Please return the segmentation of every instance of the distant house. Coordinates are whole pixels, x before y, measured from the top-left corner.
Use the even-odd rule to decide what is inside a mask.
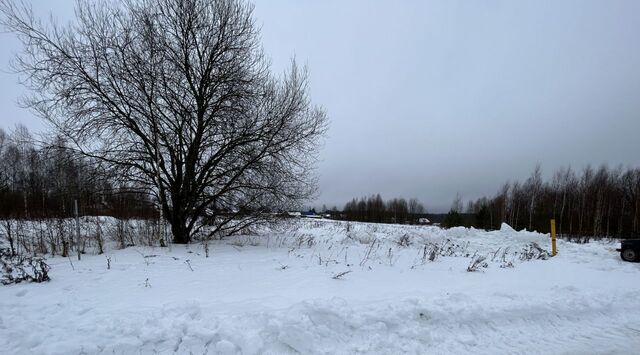
[[[426,218],[422,217],[424,218],[419,218],[418,220],[418,224],[424,225],[428,225],[431,224],[430,220]]]
[[[287,212],[287,215],[290,217],[294,217],[298,218],[302,216],[302,213],[300,212],[293,212],[289,211],[291,212]]]
[[[323,218],[322,215],[318,215],[315,211],[316,210],[309,210],[311,211],[303,212],[301,213],[301,217],[306,218],[320,219]]]

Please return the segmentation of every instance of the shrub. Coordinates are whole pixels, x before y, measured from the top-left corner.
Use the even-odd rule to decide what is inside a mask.
[[[45,263],[45,259],[41,257],[35,257],[19,255],[13,255],[9,249],[0,249],[0,282],[5,285],[26,282],[34,282],[38,283],[48,281],[50,280],[48,273],[50,267]]]
[[[458,212],[454,210],[450,210],[446,216],[444,221],[444,225],[446,228],[450,228],[464,225],[462,217]]]

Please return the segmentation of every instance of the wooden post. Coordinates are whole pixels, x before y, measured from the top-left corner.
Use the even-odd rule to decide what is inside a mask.
[[[552,219],[551,222],[551,231],[552,251],[552,256],[556,256],[557,252],[556,241],[556,228],[555,219]]]
[[[80,246],[81,242],[80,237],[80,229],[79,218],[78,203],[77,198],[74,202],[75,221],[76,223],[76,241],[77,255],[79,262],[81,259],[81,251]]]

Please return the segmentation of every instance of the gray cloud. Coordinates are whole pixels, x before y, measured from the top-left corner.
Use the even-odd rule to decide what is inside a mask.
[[[332,1],[262,0],[256,2],[256,14],[266,50],[277,72],[285,69],[293,55],[311,70],[311,90],[314,101],[325,106],[332,120],[329,135],[321,151],[319,169],[321,193],[316,204],[341,205],[352,197],[380,192],[385,198],[401,195],[420,198],[432,212],[446,209],[458,191],[466,199],[492,193],[507,179],[524,179],[539,161],[548,175],[559,166],[570,164],[578,169],[587,164],[640,165],[640,67],[640,40],[640,1],[481,1]],[[0,103],[4,109],[2,127],[21,122],[36,130],[43,125],[28,112],[15,107],[15,99],[21,91],[16,77],[2,72]],[[62,5],[42,0],[32,1],[40,12],[52,11],[57,16],[68,19],[72,14],[71,1]],[[0,64],[5,65],[18,43],[9,35],[2,35]]]

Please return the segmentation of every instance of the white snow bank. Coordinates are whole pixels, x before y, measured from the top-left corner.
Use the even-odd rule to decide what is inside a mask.
[[[615,251],[616,245],[600,242],[583,245],[558,241],[559,255],[546,261],[515,262],[515,267],[507,267],[493,255],[516,253],[533,240],[548,249],[548,236],[531,232],[502,230],[490,232],[461,228],[446,230],[430,227],[401,226],[312,221],[302,221],[294,232],[268,232],[212,243],[208,259],[200,245],[112,250],[106,255],[84,255],[81,262],[58,257],[49,259],[51,282],[43,284],[23,284],[0,287],[0,354],[131,354],[204,354],[365,354],[563,353],[632,353],[640,346],[639,309],[627,305],[640,296],[640,264],[623,263]],[[453,256],[438,256],[434,261],[424,262],[424,247],[448,248],[454,244],[459,249]],[[473,254],[487,256],[488,267],[473,273],[465,271]],[[410,245],[399,245],[400,238],[410,241]],[[351,271],[337,280],[333,277],[346,271]],[[107,270],[106,256],[111,259],[111,269]]]
[[[510,226],[510,225],[506,223],[502,223],[500,228],[500,232],[505,233],[507,233],[514,234],[518,232]]]
[[[11,349],[11,353],[65,354],[78,353],[105,354],[206,354],[386,354],[397,353],[410,354],[441,353],[456,354],[471,353],[484,354],[509,353],[548,354],[549,350],[572,353],[606,353],[614,349],[619,352],[634,353],[640,343],[637,331],[637,314],[628,312],[622,300],[601,295],[594,301],[591,297],[574,297],[571,303],[560,298],[541,305],[532,304],[518,295],[502,292],[488,298],[459,293],[430,298],[412,299],[365,305],[355,305],[339,298],[302,302],[281,310],[223,316],[197,302],[186,302],[181,306],[165,306],[155,309],[145,309],[114,313],[94,310],[89,313],[79,307],[72,307],[65,321],[74,323],[68,326],[43,322],[26,328],[20,323],[3,331],[8,336],[3,343],[3,349]],[[51,327],[62,327],[71,333],[52,334]],[[26,332],[34,335],[26,338],[20,335]]]

